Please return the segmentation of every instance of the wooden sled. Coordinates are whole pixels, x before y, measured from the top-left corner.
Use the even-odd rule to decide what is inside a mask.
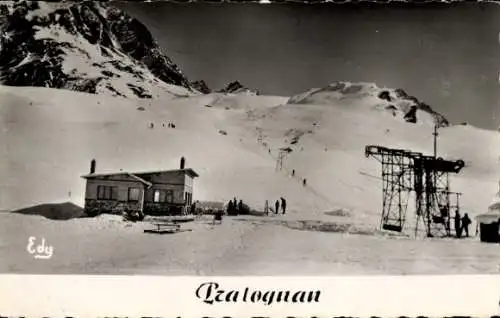
[[[166,234],[173,234],[181,231],[181,225],[174,222],[165,222],[159,223],[161,222],[157,222],[155,223],[151,223],[156,226],[152,229],[145,229],[144,231],[145,233]]]

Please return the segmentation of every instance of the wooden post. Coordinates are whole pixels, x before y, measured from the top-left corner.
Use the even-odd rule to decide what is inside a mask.
[[[144,214],[144,207],[145,191],[145,186],[143,185],[140,189],[140,196],[139,200],[140,204],[140,212],[143,216]]]
[[[434,140],[434,158],[437,158],[437,145],[438,129],[437,124],[435,124],[434,129],[434,134],[433,132]]]

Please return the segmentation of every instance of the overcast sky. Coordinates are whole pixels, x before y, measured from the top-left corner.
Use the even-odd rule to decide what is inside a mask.
[[[470,4],[409,6],[396,5],[372,7],[356,5],[300,5],[212,4],[135,3],[129,2],[118,5],[146,25],[170,58],[176,63],[191,81],[203,79],[214,90],[236,79],[249,87],[259,89],[262,93],[288,96],[337,81],[353,81],[374,82],[381,86],[401,88],[432,106],[453,122],[468,122],[479,127],[496,129],[500,124],[499,74],[500,66],[500,6],[493,4]]]

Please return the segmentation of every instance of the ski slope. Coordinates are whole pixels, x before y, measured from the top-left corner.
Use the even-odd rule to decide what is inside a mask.
[[[2,127],[2,148],[3,164],[0,176],[2,180],[1,210],[11,210],[35,204],[70,200],[83,206],[84,180],[79,177],[88,172],[90,159],[97,159],[97,172],[128,171],[142,171],[177,168],[181,156],[186,157],[188,166],[196,170],[201,176],[196,180],[195,199],[226,201],[235,196],[249,203],[253,208],[262,209],[266,198],[271,203],[282,195],[288,199],[290,209],[305,218],[324,216],[324,212],[339,209],[350,210],[354,221],[366,222],[366,226],[376,226],[381,204],[380,164],[375,160],[364,156],[364,145],[374,144],[431,153],[433,144],[431,123],[410,124],[384,111],[369,106],[372,97],[343,105],[341,101],[334,105],[318,104],[287,104],[285,97],[211,94],[185,98],[166,97],[159,100],[134,100],[51,89],[2,87],[0,91]],[[467,126],[450,126],[439,130],[438,155],[450,159],[463,159],[467,165],[461,174],[452,178],[452,190],[463,192],[462,205],[472,215],[486,212],[497,190],[499,171],[497,162],[500,152],[500,134]],[[291,151],[284,160],[284,170],[276,172],[276,159],[281,147],[290,147]],[[166,127],[170,121],[176,125],[175,129]],[[307,187],[302,186],[302,178],[307,178]],[[295,177],[291,177],[291,170],[296,170]]]
[[[311,104],[291,104],[288,97],[214,93],[176,99],[168,94],[157,100],[137,100],[51,89],[1,86],[0,91],[1,154],[0,175],[0,209],[7,211],[44,203],[72,202],[83,207],[85,183],[80,177],[88,172],[91,158],[97,159],[97,172],[177,169],[181,155],[186,158],[186,165],[201,174],[195,181],[194,200],[225,201],[237,196],[258,211],[283,195],[287,200],[289,213],[279,216],[226,218],[221,226],[212,226],[208,219],[185,225],[193,231],[169,236],[149,236],[142,233],[147,223],[127,224],[116,216],[54,221],[35,216],[1,213],[0,240],[0,272],[35,273],[76,273],[188,275],[293,275],[492,273],[498,272],[498,246],[481,244],[476,237],[464,240],[416,240],[400,237],[389,238],[378,231],[381,207],[380,164],[375,160],[364,156],[364,145],[375,144],[431,153],[433,125],[429,122],[410,124],[382,108],[373,107],[373,95],[344,103],[344,99],[310,100]],[[450,126],[439,130],[439,156],[452,159],[462,159],[468,164],[461,174],[452,178],[452,191],[462,191],[463,210],[472,216],[486,212],[497,191],[499,171],[500,133],[467,126]],[[56,258],[43,264],[32,259],[25,251],[26,239],[33,235],[45,238],[56,247]],[[292,150],[284,159],[282,171],[276,171],[276,159],[282,146]],[[407,216],[407,229],[414,226],[414,215],[411,205]],[[174,123],[177,128],[168,128],[168,123]],[[302,185],[303,178],[307,178],[307,187]]]

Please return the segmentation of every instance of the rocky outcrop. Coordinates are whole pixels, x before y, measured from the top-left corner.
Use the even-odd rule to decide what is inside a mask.
[[[415,106],[411,106],[409,111],[405,114],[404,119],[407,121],[405,122],[413,123],[417,123],[417,106],[413,105]]]
[[[101,2],[23,2],[14,2],[0,3],[0,83],[5,85],[20,86],[39,86],[55,88],[62,88],[93,93],[101,89],[116,91],[118,95],[127,95],[131,92],[142,99],[152,96],[147,88],[159,83],[175,85],[191,90],[189,82],[176,65],[162,52],[145,26],[137,20],[109,4]],[[116,87],[120,79],[126,82],[120,87]]]
[[[156,76],[164,82],[189,88],[190,85],[187,79],[173,62],[165,55],[161,52],[159,47],[146,27],[136,19],[132,18],[120,10],[111,6],[107,7],[107,21],[109,21],[109,27],[114,36],[116,37],[120,46],[126,54],[139,61],[145,64],[148,69]]]
[[[403,89],[395,89],[394,91],[397,97],[406,100],[413,102],[417,110],[419,110],[432,114],[435,120],[437,125],[440,127],[446,127],[450,125],[449,121],[441,114],[435,111],[427,104],[423,102],[422,102],[415,97],[407,94]]]
[[[218,91],[218,92],[223,93],[237,94],[244,93],[252,95],[259,95],[259,93],[257,90],[253,90],[248,88],[244,86],[239,82],[238,81],[234,81],[225,86],[224,88]]]
[[[211,89],[208,86],[205,81],[201,80],[193,82],[190,83],[191,87],[204,94],[208,94],[211,93]]]
[[[322,88],[316,88],[304,93],[293,96],[288,100],[287,104],[317,104],[360,103],[389,112],[395,117],[399,117],[410,123],[417,123],[423,119],[419,119],[419,112],[430,113],[432,122],[440,127],[450,126],[448,120],[441,114],[435,111],[428,105],[422,102],[415,97],[408,95],[403,89],[398,89],[382,88],[373,83],[360,83],[336,82]],[[426,117],[425,121],[430,120]]]

